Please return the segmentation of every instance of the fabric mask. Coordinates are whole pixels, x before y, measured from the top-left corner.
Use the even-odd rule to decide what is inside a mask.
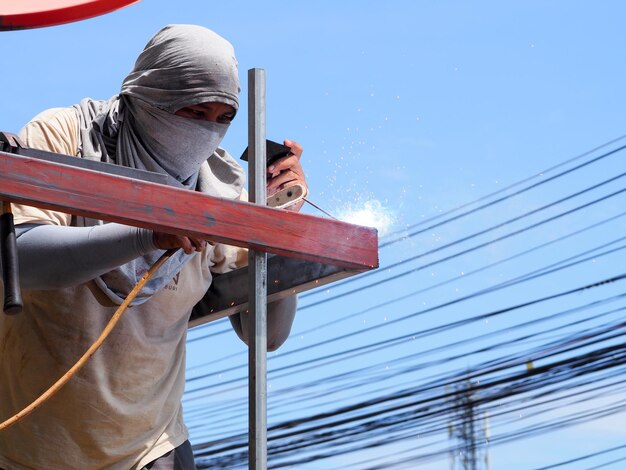
[[[123,152],[118,152],[120,164],[160,172],[160,168],[180,182],[184,182],[197,173],[202,163],[216,151],[230,125],[224,123],[220,123],[181,117],[146,103],[139,99],[127,98],[126,136],[119,140],[123,147]]]

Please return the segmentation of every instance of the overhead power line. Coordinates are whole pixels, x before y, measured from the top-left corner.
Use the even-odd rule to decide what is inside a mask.
[[[560,163],[491,193],[427,219],[385,236],[385,240],[400,235],[401,238],[384,242],[378,246],[382,248],[403,240],[407,231],[434,221],[453,213],[508,191],[527,182],[550,173],[555,170],[594,153],[604,148],[614,144],[626,138],[626,134],[615,139],[609,141],[581,154]],[[420,231],[423,232],[470,214],[499,202],[518,195],[558,178],[597,162],[607,157],[624,148],[624,146],[607,152],[589,161],[560,173],[552,177],[543,179],[542,181],[495,201],[459,215]]]
[[[340,298],[360,292],[375,286],[379,286],[433,266],[467,254],[528,231],[592,206],[626,192],[626,188],[624,188],[576,207],[547,218],[517,230],[491,240],[434,261],[391,276],[350,290],[339,294],[316,301],[299,308],[300,311],[333,301]],[[389,269],[415,260],[442,250],[483,233],[483,231],[439,247],[424,253],[407,258],[386,268]],[[370,273],[365,273],[359,276],[362,277]]]

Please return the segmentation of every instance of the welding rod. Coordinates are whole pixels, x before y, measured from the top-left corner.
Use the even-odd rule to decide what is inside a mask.
[[[23,306],[20,289],[19,280],[18,259],[16,237],[10,202],[2,201],[2,211],[0,215],[0,258],[2,266],[2,276],[4,287],[4,313],[11,315],[21,313]]]

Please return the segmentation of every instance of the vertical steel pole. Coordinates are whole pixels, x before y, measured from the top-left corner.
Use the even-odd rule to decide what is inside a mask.
[[[267,253],[249,250],[249,322],[248,326],[249,346],[249,470],[267,470],[267,464],[267,335]],[[266,167],[265,70],[256,68],[248,70],[248,136],[249,194],[250,202],[266,205]]]

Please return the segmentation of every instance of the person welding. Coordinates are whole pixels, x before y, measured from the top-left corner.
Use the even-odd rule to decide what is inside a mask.
[[[181,400],[185,383],[185,341],[190,311],[205,295],[214,275],[242,267],[248,259],[245,250],[200,239],[168,234],[22,205],[13,205],[24,307],[21,314],[0,317],[0,416],[7,417],[22,409],[66,371],[99,335],[105,324],[142,275],[168,249],[179,248],[140,293],[102,347],[68,384],[36,411],[0,434],[0,469],[195,469],[194,459],[183,419]],[[48,109],[34,117],[20,132],[21,139],[30,147],[165,174],[178,187],[222,198],[245,201],[244,172],[232,156],[219,146],[237,112],[240,92],[236,57],[231,43],[204,27],[192,25],[167,25],[151,38],[122,84],[120,93],[103,102],[87,98],[72,107]],[[294,141],[285,140],[292,153],[269,167],[267,188],[269,195],[290,186],[308,187],[300,161],[302,147]],[[277,349],[287,338],[295,315],[296,298],[292,297],[268,305],[268,350]],[[238,336],[247,342],[245,313],[229,317]],[[302,201],[288,208],[300,210]]]

